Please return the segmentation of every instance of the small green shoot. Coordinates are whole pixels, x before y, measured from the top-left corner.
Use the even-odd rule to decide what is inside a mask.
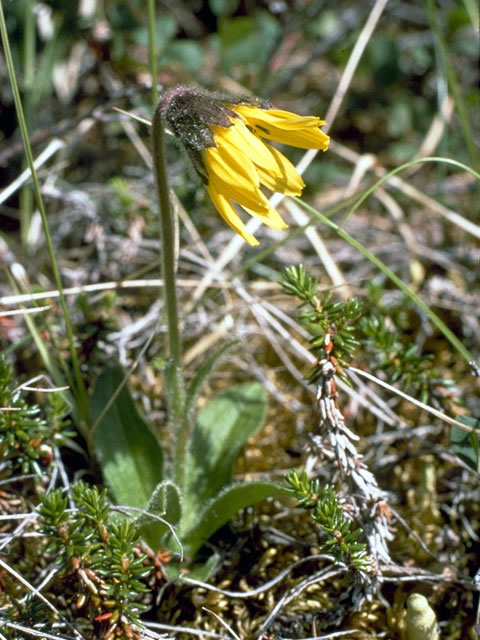
[[[328,485],[320,486],[319,480],[309,480],[305,472],[299,473],[295,470],[286,475],[286,480],[290,486],[290,490],[296,497],[300,506],[311,511],[311,518],[323,534],[320,550],[333,556],[336,563],[344,563],[348,568],[363,572],[370,572],[372,563],[367,551],[367,545],[356,541],[363,533],[361,528],[352,528],[352,522],[347,519],[332,486]]]

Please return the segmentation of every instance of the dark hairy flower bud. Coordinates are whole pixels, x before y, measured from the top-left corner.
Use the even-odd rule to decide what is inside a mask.
[[[287,227],[280,215],[270,204],[262,188],[290,195],[299,196],[305,184],[289,160],[274,147],[270,146],[269,141],[306,148],[328,149],[329,137],[319,128],[326,123],[316,116],[301,116],[287,111],[272,109],[268,103],[249,97],[207,92],[201,89],[181,86],[167,91],[162,95],[157,110],[163,122],[187,152],[214,205],[227,223],[246,241],[253,246],[259,243],[245,226],[240,217],[236,207],[240,206],[249,214],[258,218],[273,229],[281,230]]]
[[[164,93],[160,99],[160,112],[162,117],[175,137],[187,151],[195,169],[204,183],[208,185],[208,174],[205,169],[201,154],[206,148],[216,146],[211,125],[226,128],[232,126],[232,120],[239,117],[227,104],[256,104],[256,100],[230,95],[213,93],[201,89],[179,86]]]

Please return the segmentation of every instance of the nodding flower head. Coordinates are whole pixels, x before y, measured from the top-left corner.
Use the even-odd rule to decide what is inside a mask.
[[[258,218],[269,227],[280,230],[288,227],[275,209],[271,206],[261,187],[288,195],[300,195],[305,184],[295,168],[285,156],[264,140],[269,140],[302,148],[327,150],[330,139],[319,127],[326,123],[314,115],[304,117],[287,111],[272,109],[269,104],[250,98],[242,98],[207,92],[199,89],[178,87],[164,93],[159,104],[161,116],[173,134],[186,150],[214,205],[222,217],[245,241],[254,246],[259,244],[257,240],[247,229],[234,205],[240,205],[247,213]]]

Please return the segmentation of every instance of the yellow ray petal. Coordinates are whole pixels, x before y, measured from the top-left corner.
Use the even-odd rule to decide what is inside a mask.
[[[276,165],[272,161],[271,155],[269,153],[268,146],[247,127],[243,120],[239,120],[238,122],[234,122],[233,126],[229,128],[228,133],[230,143],[239,151],[248,156],[256,165],[271,166],[272,171],[276,171]]]
[[[267,201],[264,194],[254,185],[250,185],[249,189],[245,188],[234,181],[227,181],[223,178],[213,173],[209,174],[209,182],[217,192],[223,195],[223,196],[236,202],[242,206],[247,206],[264,213],[268,213],[268,208]]]
[[[269,210],[266,214],[261,212],[256,211],[249,208],[245,207],[244,208],[249,214],[256,217],[260,219],[262,223],[276,230],[283,230],[289,227],[288,226],[281,217],[279,213],[268,203]]]
[[[300,196],[305,184],[292,163],[280,152],[272,147],[265,145],[270,155],[270,162],[268,166],[264,166],[256,165],[260,180],[267,188],[288,195]]]
[[[262,141],[247,128],[243,122],[238,122],[228,130],[230,141],[238,150],[248,155],[255,165],[261,182],[271,190],[291,195],[300,195],[305,184],[290,161],[282,154]]]
[[[266,126],[271,125],[286,129],[319,127],[327,123],[316,116],[302,116],[288,111],[275,109],[261,109],[257,107],[247,106],[240,105],[234,109],[248,121],[253,121],[259,123],[264,123]]]
[[[260,181],[255,167],[251,160],[246,156],[227,144],[225,140],[218,135],[217,140],[218,146],[205,149],[204,154],[204,164],[207,170],[209,181],[218,192],[242,205],[248,206],[258,210],[268,211],[264,196],[259,189]]]
[[[295,147],[307,149],[319,149],[325,151],[327,150],[330,142],[329,136],[319,129],[314,128],[287,130],[269,125],[268,130],[256,127],[254,131],[258,136]]]
[[[217,191],[210,183],[207,187],[207,191],[215,207],[225,222],[249,244],[255,246],[259,245],[259,241],[248,230],[229,200]]]
[[[282,143],[301,148],[307,148],[327,150],[330,140],[329,136],[322,131],[318,127],[326,122],[314,117],[302,117],[292,113],[279,110],[264,110],[254,107],[242,106],[234,107],[237,112],[243,116],[256,135]]]
[[[242,188],[251,189],[252,185],[258,188],[259,182],[254,166],[248,156],[235,150],[225,137],[218,133],[215,137],[216,147],[208,147],[205,151],[207,170],[211,164],[212,173],[217,175],[227,182],[235,182]],[[227,132],[228,128],[223,131]]]

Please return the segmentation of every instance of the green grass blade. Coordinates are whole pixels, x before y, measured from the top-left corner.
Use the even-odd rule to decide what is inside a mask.
[[[436,3],[432,0],[427,0],[427,11],[443,71],[445,73],[450,91],[454,100],[456,110],[459,120],[465,144],[472,164],[480,171],[480,155],[478,149],[475,144],[475,136],[467,114],[466,105],[457,81],[458,73],[454,69],[448,53],[448,49],[445,41],[443,32],[438,21]]]
[[[47,249],[52,268],[54,279],[60,295],[60,304],[63,314],[73,367],[75,384],[72,390],[79,409],[79,413],[82,417],[82,422],[78,425],[88,439],[88,426],[90,421],[88,397],[81,372],[78,356],[75,346],[73,330],[63,289],[59,270],[48,225],[46,211],[41,192],[37,173],[35,169],[32,150],[29,139],[28,131],[14,67],[3,10],[3,2],[0,0],[0,33],[4,50],[5,58],[15,106],[28,164],[32,177],[34,193],[41,217]]]
[[[448,158],[432,156],[433,157],[418,158],[405,163],[397,167],[383,176],[363,193],[356,201],[352,208],[349,211],[342,224],[343,224],[377,188],[387,181],[393,176],[410,167],[420,163],[426,163],[435,162],[448,164],[459,168],[468,172],[480,181],[480,173],[461,162]],[[292,198],[300,203],[301,201],[295,198]]]

